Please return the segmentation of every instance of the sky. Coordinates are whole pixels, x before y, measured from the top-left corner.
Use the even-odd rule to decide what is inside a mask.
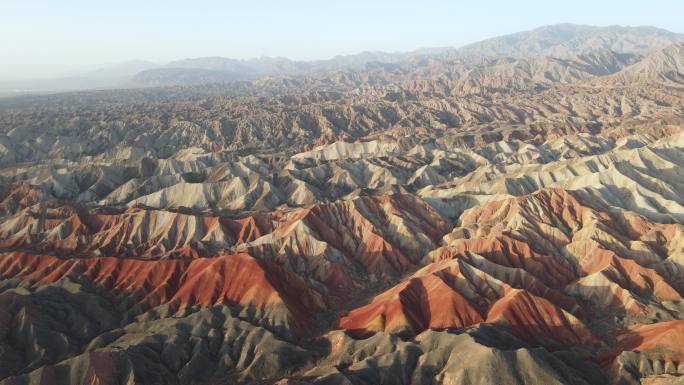
[[[187,57],[218,56],[237,58],[277,56],[303,60],[328,58],[340,54],[352,54],[368,50],[395,52],[430,47],[459,46],[487,38],[562,22],[597,25],[651,25],[684,34],[684,1],[680,0],[574,0],[488,0],[473,1],[421,0],[410,1],[362,0],[243,0],[189,0],[0,0],[0,80],[35,79],[73,75],[130,60],[144,60],[162,63]]]

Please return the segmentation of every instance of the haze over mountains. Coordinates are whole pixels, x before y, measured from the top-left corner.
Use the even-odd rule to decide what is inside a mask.
[[[577,54],[608,51],[633,54],[640,56],[684,38],[682,35],[651,27],[624,27],[618,26],[602,27],[568,24],[558,24],[474,43],[460,48],[434,48],[402,53],[366,52],[354,55],[337,56],[327,60],[307,61],[295,61],[284,58],[265,57],[254,59],[242,60],[220,57],[206,57],[177,60],[161,65],[143,61],[132,61],[106,67],[78,76],[27,81],[7,81],[0,84],[0,92],[20,94],[27,93],[101,88],[105,89],[158,86],[187,85],[248,80],[269,76],[302,76],[337,70],[352,70],[363,69],[371,63],[395,63],[414,58],[423,59],[434,57],[469,58],[526,58],[537,56],[559,59],[573,58]]]
[[[467,384],[678,384],[684,376],[684,49],[681,35],[650,27],[596,27],[562,24],[483,41],[458,49],[426,50],[403,54],[369,53],[315,62],[263,59],[242,61],[220,58],[189,59],[129,74],[137,88],[14,97],[0,103],[0,384]]]

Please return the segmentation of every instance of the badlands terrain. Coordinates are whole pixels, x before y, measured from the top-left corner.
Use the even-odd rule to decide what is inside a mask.
[[[254,61],[202,58],[139,73],[134,79],[151,87],[19,97],[0,100],[0,385],[58,384],[417,384],[664,385],[684,382],[684,36],[649,27],[596,27],[557,25],[492,39],[458,49],[427,50],[404,54],[368,54],[322,62]]]

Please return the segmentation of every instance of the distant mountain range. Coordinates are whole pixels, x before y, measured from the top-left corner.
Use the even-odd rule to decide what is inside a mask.
[[[160,68],[154,68],[142,71],[132,78],[131,85],[136,86],[181,85],[242,80],[250,80],[266,76],[293,75],[300,75],[309,73],[345,69],[361,69],[367,64],[372,62],[387,63],[394,63],[417,55],[418,52],[401,53],[363,52],[353,55],[336,56],[328,60],[306,61],[294,61],[289,59],[266,57],[244,60],[233,59],[220,57],[208,57],[185,59],[171,62]]]
[[[548,56],[560,58],[565,58],[586,52],[601,50],[610,50],[623,53],[632,53],[644,55],[682,39],[684,35],[649,26],[609,26],[605,27],[569,24],[557,24],[526,31],[489,39],[462,47],[457,51],[463,55],[498,57],[513,57]]]
[[[163,65],[142,61],[131,61],[73,77],[43,80],[0,82],[0,93],[24,93],[106,88],[129,88],[158,86],[191,85],[249,80],[272,76],[293,76],[317,74],[333,71],[363,69],[372,63],[399,63],[416,59],[443,58],[477,59],[526,58],[539,56],[557,59],[573,59],[580,55],[600,55],[610,51],[622,54],[645,55],[684,39],[684,35],[653,27],[634,27],[612,26],[603,27],[569,24],[557,24],[523,32],[497,37],[468,45],[461,48],[433,48],[400,53],[368,52],[353,55],[337,56],[327,60],[305,61],[296,61],[284,58],[265,57],[246,60],[217,57],[201,57],[173,61]]]
[[[583,54],[594,54],[601,51],[611,51],[626,54],[644,55],[683,39],[684,35],[652,27],[628,27],[616,26],[602,27],[568,24],[559,24],[490,39],[459,48],[447,48],[427,49],[401,53],[366,52],[355,55],[339,56],[326,60],[304,62],[280,58],[263,58],[247,60],[239,60],[215,57],[188,59],[172,62],[161,68],[153,68],[138,73],[132,80],[131,84],[137,86],[183,85],[253,79],[265,76],[299,75],[346,69],[362,69],[370,63],[396,63],[416,58],[442,57],[463,58],[526,58],[538,56],[567,59]]]

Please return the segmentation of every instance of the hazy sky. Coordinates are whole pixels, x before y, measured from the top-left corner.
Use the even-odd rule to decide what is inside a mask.
[[[573,1],[547,0],[454,1],[424,0],[409,1],[361,0],[332,1],[328,0],[233,1],[195,0],[191,1],[155,0],[0,0],[0,80],[60,76],[133,59],[163,62],[187,57],[218,56],[245,58],[264,56],[281,56],[297,59],[317,59],[369,50],[403,51],[426,47],[457,46],[494,36],[561,22],[601,25],[650,25],[684,33],[684,1],[577,0]]]

